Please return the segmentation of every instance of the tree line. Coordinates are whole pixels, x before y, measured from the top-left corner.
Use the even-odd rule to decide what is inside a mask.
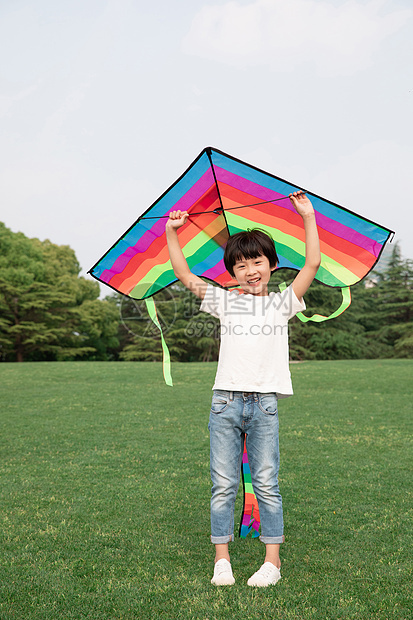
[[[133,300],[118,294],[112,294],[101,300],[99,283],[80,276],[80,267],[74,252],[70,247],[27,238],[23,233],[14,233],[0,222],[0,361],[122,360],[161,361],[162,351],[159,329],[150,320],[144,301]],[[381,268],[374,271],[362,282],[352,287],[352,303],[348,310],[335,319],[321,323],[302,323],[296,316],[290,323],[290,355],[292,360],[413,357],[413,261],[402,258],[399,246],[395,244]],[[173,361],[216,361],[219,349],[219,324],[213,317],[199,311],[200,301],[177,282],[155,296],[157,312]],[[305,297],[308,315],[317,314],[328,315],[341,304],[341,291],[314,282]],[[270,290],[277,290],[280,282],[290,283],[296,275],[296,271],[281,269],[271,277]]]

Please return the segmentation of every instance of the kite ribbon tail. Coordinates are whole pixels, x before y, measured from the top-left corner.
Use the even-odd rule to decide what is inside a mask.
[[[170,353],[164,338],[161,325],[158,319],[156,308],[154,301],[152,297],[145,299],[147,309],[150,317],[153,322],[160,331],[163,354],[163,371],[165,382],[168,386],[173,386],[172,378],[171,374]]]
[[[313,316],[309,317],[300,312],[296,315],[302,322],[306,322],[311,321],[319,323],[327,320],[335,318],[344,312],[348,308],[351,303],[351,294],[350,287],[341,287],[342,297],[342,302],[338,309],[333,312],[328,316],[324,316],[319,314],[314,314]],[[285,282],[278,285],[281,292],[287,288]]]
[[[241,468],[244,495],[243,502],[243,510],[241,516],[239,531],[239,538],[246,538],[251,531],[253,539],[259,536],[260,518],[258,502],[253,489],[246,445],[246,440],[244,437],[244,447]]]

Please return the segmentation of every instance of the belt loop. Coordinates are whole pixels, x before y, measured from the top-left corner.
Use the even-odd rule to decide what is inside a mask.
[[[231,403],[234,399],[234,392],[232,391],[229,392],[229,397]]]
[[[258,393],[256,392],[254,392],[254,399],[257,403],[258,399]]]

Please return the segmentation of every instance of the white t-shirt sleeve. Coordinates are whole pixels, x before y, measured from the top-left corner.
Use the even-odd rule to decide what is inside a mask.
[[[205,312],[219,319],[222,315],[222,311],[224,303],[224,296],[227,292],[219,287],[208,284],[205,294],[200,307],[200,311]]]
[[[279,297],[279,306],[282,310],[283,314],[287,317],[287,320],[289,320],[293,317],[299,312],[305,311],[306,307],[303,297],[300,301],[295,294],[291,283],[282,293],[278,293]]]

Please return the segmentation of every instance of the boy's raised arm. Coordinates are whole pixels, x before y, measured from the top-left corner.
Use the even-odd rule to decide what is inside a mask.
[[[310,201],[303,192],[296,192],[290,195],[290,199],[293,205],[303,220],[305,232],[305,264],[295,278],[292,285],[295,294],[298,299],[301,299],[308,289],[314,278],[320,265],[321,259],[319,239],[314,209]]]
[[[188,216],[188,212],[174,211],[169,214],[169,218],[165,228],[169,253],[172,266],[176,277],[191,291],[201,299],[204,298],[208,284],[200,278],[192,273],[189,268],[186,260],[184,256],[178,239],[177,230],[186,223]]]

